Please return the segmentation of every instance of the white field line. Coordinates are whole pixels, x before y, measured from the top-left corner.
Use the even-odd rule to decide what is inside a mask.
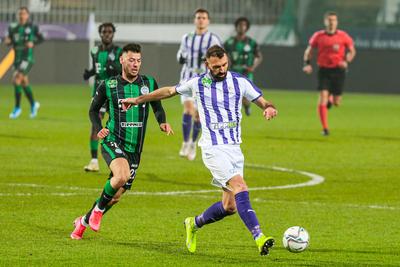
[[[309,181],[301,183],[273,186],[261,187],[257,187],[249,188],[249,191],[256,191],[273,190],[286,189],[297,188],[301,187],[314,186],[323,183],[325,179],[320,175],[308,172],[290,169],[281,167],[273,166],[269,166],[258,164],[247,164],[246,166],[251,168],[264,169],[283,172],[295,173],[311,178]],[[149,192],[128,192],[125,194],[132,195],[143,195],[166,196],[171,196],[192,194],[213,193],[221,192],[221,189],[213,189],[209,190],[195,190],[173,191]],[[74,187],[60,186],[55,186],[34,184],[28,183],[9,183],[6,185],[17,187],[42,187],[58,189],[94,191],[100,191],[99,189],[91,188]]]

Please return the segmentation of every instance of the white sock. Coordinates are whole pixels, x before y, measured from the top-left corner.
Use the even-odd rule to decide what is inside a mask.
[[[83,216],[81,219],[81,224],[86,227],[87,227],[89,226],[90,225],[85,222],[85,217],[87,216]]]
[[[98,163],[98,159],[96,158],[92,158],[91,161],[93,163]]]
[[[97,206],[99,205],[97,204],[94,209],[95,211],[99,211],[103,213],[105,210],[106,209],[101,209]]]

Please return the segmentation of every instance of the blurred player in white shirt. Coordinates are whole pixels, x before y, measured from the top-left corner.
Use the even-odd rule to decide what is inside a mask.
[[[185,34],[182,38],[180,46],[177,55],[178,62],[182,65],[180,80],[180,82],[186,81],[190,79],[206,72],[206,68],[204,62],[204,57],[208,48],[215,44],[222,45],[217,35],[208,31],[208,26],[210,22],[208,10],[202,9],[197,9],[194,14],[194,23],[196,27],[195,31]],[[196,156],[196,143],[201,127],[200,122],[193,95],[181,95],[181,101],[184,107],[182,122],[183,142],[179,154],[181,157],[186,157],[190,160],[194,160]],[[192,131],[192,137],[189,136]]]

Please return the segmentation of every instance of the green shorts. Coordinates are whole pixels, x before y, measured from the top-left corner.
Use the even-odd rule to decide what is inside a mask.
[[[30,71],[33,65],[33,61],[23,60],[22,61],[14,62],[14,64],[13,65],[15,70],[25,75],[27,75]]]
[[[102,155],[108,166],[109,166],[114,159],[119,158],[124,158],[127,160],[130,167],[130,177],[126,184],[122,187],[126,189],[126,190],[130,190],[133,182],[136,176],[136,173],[140,163],[140,158],[141,154],[139,153],[131,152],[127,152],[120,148],[118,144],[115,142],[108,142],[103,140],[101,143],[101,147]],[[110,173],[110,178],[112,177],[112,173]]]

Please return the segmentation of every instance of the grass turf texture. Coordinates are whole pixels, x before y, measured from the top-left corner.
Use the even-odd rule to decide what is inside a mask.
[[[85,173],[82,168],[89,160],[89,123],[87,113],[90,100],[88,87],[58,86],[33,86],[34,94],[41,103],[38,119],[28,119],[28,103],[23,99],[23,113],[17,121],[7,119],[14,101],[12,88],[3,86],[0,92],[0,166],[0,226],[1,230],[0,265],[113,265],[152,266],[160,265],[189,266],[227,265],[248,266],[337,266],[400,265],[399,242],[400,197],[398,191],[400,184],[399,173],[400,143],[400,96],[345,94],[344,106],[330,110],[331,137],[320,136],[320,127],[316,111],[316,92],[266,91],[267,98],[272,99],[279,109],[279,117],[266,123],[255,105],[251,117],[244,117],[242,124],[244,142],[242,148],[247,163],[279,166],[316,173],[326,177],[325,183],[312,187],[251,192],[250,196],[265,234],[276,236],[277,245],[268,257],[259,257],[254,241],[237,214],[215,224],[206,226],[198,233],[198,250],[193,256],[186,251],[183,221],[185,217],[198,214],[221,197],[219,193],[210,193],[174,196],[125,195],[120,203],[105,216],[99,234],[88,230],[82,241],[69,240],[73,219],[87,211],[98,196],[109,172],[101,158],[101,173]],[[164,102],[168,119],[177,134],[169,138],[159,131],[154,118],[151,114],[140,168],[132,192],[149,192],[215,189],[210,184],[210,174],[203,164],[199,155],[193,163],[178,157],[181,140],[181,107],[178,97]],[[245,177],[250,187],[280,185],[304,182],[309,178],[295,174],[249,168],[245,168]],[[284,231],[293,225],[301,225],[309,231],[311,238],[310,248],[302,254],[291,254],[282,247],[281,239]],[[8,183],[44,185],[37,187],[12,185]],[[91,188],[72,190],[67,187]]]

